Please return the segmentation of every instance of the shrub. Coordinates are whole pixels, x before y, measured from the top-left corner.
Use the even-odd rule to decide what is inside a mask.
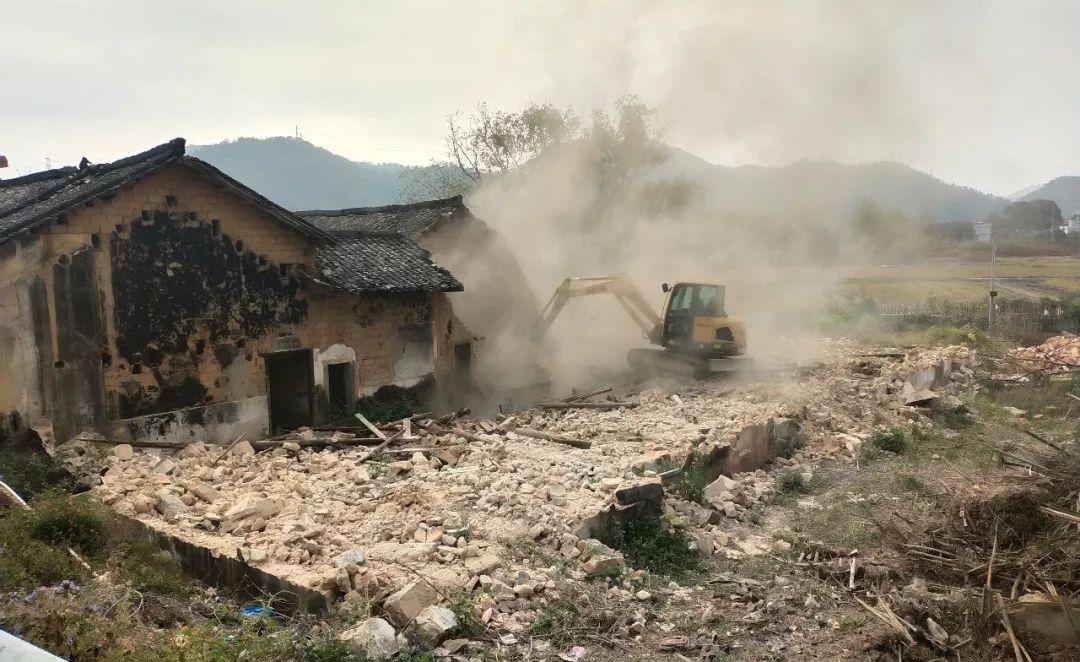
[[[82,555],[98,556],[104,553],[109,533],[108,515],[94,502],[85,497],[70,496],[59,492],[49,492],[33,501],[31,510],[23,511],[18,515],[25,520],[26,531],[34,539],[53,546],[70,547]]]
[[[961,345],[967,347],[984,347],[990,344],[990,338],[982,331],[965,326],[961,327],[951,326],[932,326],[925,331],[925,338],[928,344],[937,345]]]
[[[419,400],[413,391],[399,387],[385,386],[377,390],[373,395],[363,397],[357,400],[356,411],[375,423],[383,423],[400,420],[414,414],[416,409],[419,405]]]

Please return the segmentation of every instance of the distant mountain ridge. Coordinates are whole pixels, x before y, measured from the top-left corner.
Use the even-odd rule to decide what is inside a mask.
[[[326,209],[393,204],[401,200],[403,165],[391,163],[374,163],[353,161],[298,138],[286,137],[240,138],[212,145],[190,146],[187,152],[209,163],[282,206],[291,210],[322,208]]]
[[[1064,218],[1069,218],[1072,214],[1080,212],[1080,176],[1063,176],[1054,179],[1022,196],[1020,200],[1028,200],[1045,199],[1054,201],[1060,209]]]
[[[982,220],[1007,205],[1010,200],[946,182],[894,161],[850,165],[827,161],[800,161],[778,167],[748,165],[733,167],[716,165],[678,148],[666,147],[667,157],[641,178],[649,182],[680,178],[698,184],[708,208],[746,214],[806,216],[812,214],[847,219],[858,206],[869,200],[881,207],[942,222]],[[290,210],[326,209],[393,204],[403,201],[405,165],[390,163],[355,162],[298,138],[277,137],[273,138],[241,138],[213,145],[193,146],[188,152],[215,166]],[[1025,199],[1048,197],[1055,200],[1066,214],[1080,209],[1080,177],[1062,177],[1028,194]]]

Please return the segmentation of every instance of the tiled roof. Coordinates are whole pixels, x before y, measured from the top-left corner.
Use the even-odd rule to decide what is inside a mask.
[[[8,180],[0,180],[0,243],[54,219],[59,215],[97,198],[110,195],[122,186],[133,182],[173,162],[180,163],[214,180],[215,184],[246,200],[277,220],[314,239],[317,246],[317,266],[328,285],[356,294],[378,292],[392,293],[460,291],[463,287],[448,271],[432,263],[429,253],[407,236],[392,231],[378,232],[379,225],[359,224],[338,235],[284,209],[205,162],[186,155],[184,139],[178,138],[146,151],[111,163],[57,169]],[[379,209],[408,210],[409,227],[418,233],[439,222],[447,205],[463,208],[459,197],[415,205],[401,205]],[[369,218],[370,222],[389,224],[390,213],[358,214]],[[317,212],[333,216],[338,212]]]
[[[79,168],[62,168],[0,181],[0,243],[51,220],[57,216],[94,199],[112,194],[118,189],[158,170],[168,164],[178,161],[212,178],[219,184],[247,200],[278,220],[309,236],[330,239],[329,235],[246,187],[205,162],[185,155],[185,141],[180,137],[144,152],[109,163],[89,164]]]
[[[316,254],[317,266],[323,278],[331,286],[356,294],[380,293],[447,292],[462,291],[462,285],[450,272],[432,262],[430,253],[411,239],[396,233],[369,233],[319,247]]]
[[[418,237],[443,222],[463,213],[469,214],[460,195],[449,198],[409,204],[335,210],[313,210],[296,212],[299,216],[323,230],[339,236],[374,232],[379,233],[396,232],[412,238]]]

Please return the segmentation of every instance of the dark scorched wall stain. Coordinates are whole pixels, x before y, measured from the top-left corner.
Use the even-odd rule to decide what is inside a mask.
[[[280,326],[300,324],[307,316],[307,302],[299,296],[300,284],[295,278],[282,276],[276,265],[260,261],[255,254],[237,248],[237,243],[226,234],[215,235],[212,225],[185,219],[184,213],[157,210],[151,222],[133,221],[128,238],[113,234],[111,241],[111,265],[118,353],[131,364],[150,368],[171,363],[170,356],[189,366],[197,366],[208,343],[188,340],[206,328],[210,348],[241,338],[255,338]],[[149,404],[145,394],[129,394],[124,417],[204,404],[205,388],[201,389],[181,375],[159,377],[157,370],[153,371],[163,389]]]

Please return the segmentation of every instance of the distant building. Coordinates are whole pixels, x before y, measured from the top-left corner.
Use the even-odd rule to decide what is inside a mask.
[[[973,222],[974,237],[975,241],[987,243],[991,241],[993,233],[991,223],[983,221],[983,222]]]
[[[1080,234],[1080,212],[1076,212],[1068,219],[1064,223],[1062,227],[1063,232],[1068,235]]]

